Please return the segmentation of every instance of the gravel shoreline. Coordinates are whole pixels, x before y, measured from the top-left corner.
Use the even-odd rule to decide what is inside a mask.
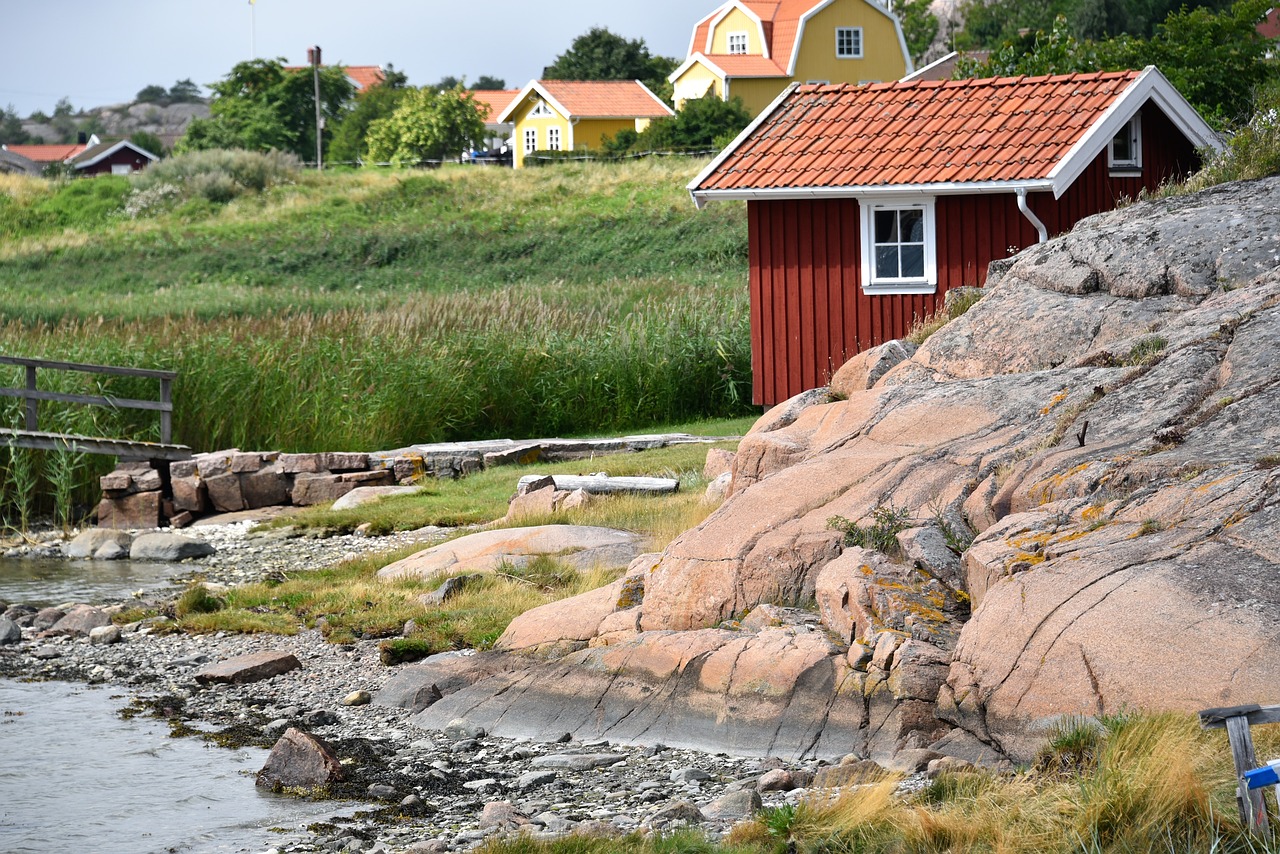
[[[744,759],[685,750],[568,741],[556,732],[539,741],[503,740],[462,724],[438,733],[412,727],[407,711],[373,704],[343,705],[353,691],[376,693],[397,670],[380,663],[376,640],[330,645],[314,630],[291,636],[219,634],[202,636],[160,635],[136,628],[123,634],[122,643],[94,645],[86,638],[39,638],[28,628],[19,644],[0,647],[0,676],[96,682],[125,690],[139,712],[169,718],[171,725],[229,743],[270,746],[289,724],[329,741],[346,764],[351,782],[336,794],[365,801],[369,809],[264,840],[263,851],[290,852],[362,851],[380,853],[468,850],[495,834],[518,832],[547,837],[572,832],[607,834],[672,830],[687,825],[701,826],[714,839],[757,808],[798,802],[818,763],[784,766],[779,760]],[[386,537],[285,538],[250,534],[250,521],[189,530],[217,547],[217,555],[181,567],[179,579],[198,577],[215,583],[238,584],[275,574],[318,568],[349,557],[386,551],[441,537],[439,528]],[[192,675],[207,663],[267,650],[293,653],[303,668],[246,686],[200,686]]]

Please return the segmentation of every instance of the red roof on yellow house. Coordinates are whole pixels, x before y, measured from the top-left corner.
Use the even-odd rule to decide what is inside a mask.
[[[511,90],[472,90],[471,94],[477,103],[485,105],[487,112],[485,119],[485,124],[494,124],[499,123],[498,118],[506,109],[521,91],[517,89]]]
[[[941,192],[969,191],[976,186],[1017,185],[1061,193],[1146,101],[1154,101],[1195,144],[1204,146],[1217,144],[1214,132],[1157,69],[1138,71],[946,81],[917,81],[867,85],[794,86],[688,185],[695,199],[745,197],[803,191],[912,188]]]
[[[805,17],[827,5],[831,0],[733,0],[729,0],[696,24],[687,55],[701,54],[729,76],[790,76],[793,59],[800,43]],[[766,48],[764,56],[755,56],[755,63],[738,65],[754,57],[712,52],[713,26],[733,8],[745,9],[749,14],[758,20],[761,39]]]
[[[591,81],[535,80],[522,89],[498,117],[499,122],[509,121],[516,107],[535,91],[566,118],[655,118],[673,115],[673,111],[639,80]]]

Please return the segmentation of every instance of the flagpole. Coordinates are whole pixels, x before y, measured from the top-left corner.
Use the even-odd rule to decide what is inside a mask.
[[[249,0],[251,12],[251,59],[256,59],[256,4],[253,0]]]

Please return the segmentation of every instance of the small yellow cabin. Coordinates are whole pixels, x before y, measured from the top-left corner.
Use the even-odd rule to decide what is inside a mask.
[[[714,95],[726,100],[739,96],[753,117],[764,111],[790,83],[867,83],[899,80],[914,69],[900,24],[893,12],[870,0],[728,0],[695,25],[687,60],[669,76],[678,109],[687,100]]]
[[[586,81],[536,80],[530,82],[510,103],[496,121],[515,124],[513,166],[521,168],[527,156],[538,151],[587,151],[600,148],[603,140],[625,129],[642,132],[652,119],[674,115],[673,111],[640,81]]]

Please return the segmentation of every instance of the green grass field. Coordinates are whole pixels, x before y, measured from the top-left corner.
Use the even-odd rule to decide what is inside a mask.
[[[703,163],[671,160],[614,164],[574,164],[528,171],[457,167],[431,171],[298,172],[287,181],[218,205],[196,196],[134,218],[131,184],[121,177],[58,183],[0,177],[0,354],[177,370],[173,439],[199,450],[230,448],[296,451],[385,449],[429,441],[638,431],[662,423],[747,415],[750,379],[745,216],[740,204],[696,211],[683,187]],[[40,429],[129,438],[158,439],[158,418],[144,413],[44,404]],[[47,373],[39,381],[46,390],[154,398],[154,382]],[[0,423],[19,423],[20,401],[0,399]],[[0,385],[21,383],[21,368],[0,368]],[[0,450],[0,470],[14,462]]]

